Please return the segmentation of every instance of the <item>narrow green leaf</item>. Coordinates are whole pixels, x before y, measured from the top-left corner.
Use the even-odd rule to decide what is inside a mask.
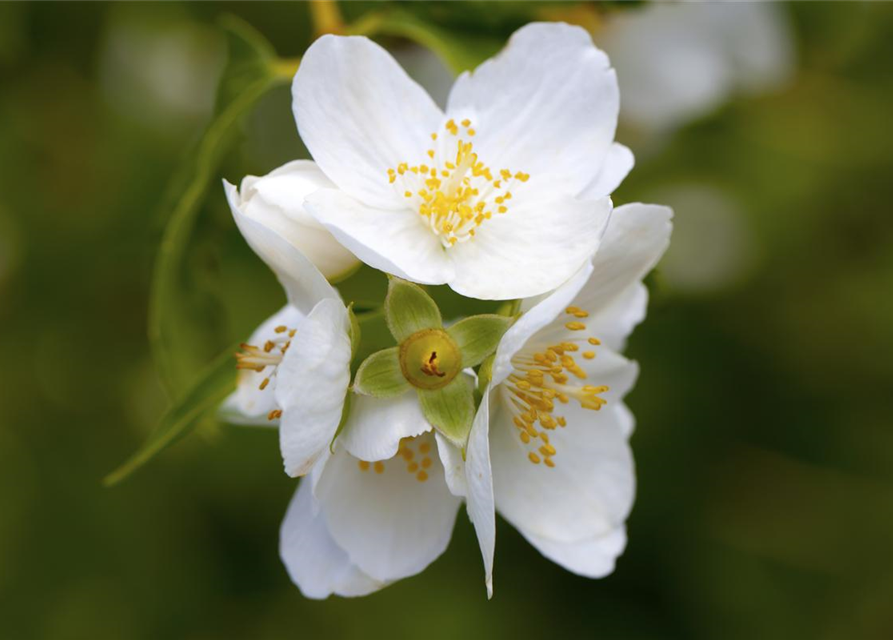
[[[247,114],[261,96],[278,84],[287,82],[286,78],[276,73],[276,64],[269,44],[247,24],[233,17],[222,20],[229,44],[229,59],[221,79],[215,116],[196,147],[173,177],[161,209],[168,220],[155,262],[150,292],[148,330],[154,358],[163,382],[172,398],[194,377],[204,359],[194,348],[197,344],[194,311],[188,308],[188,293],[184,289],[184,264],[190,239],[210,184],[216,177],[220,161],[235,140],[241,118]]]
[[[443,435],[460,448],[464,447],[474,419],[473,380],[471,376],[462,374],[458,376],[447,386],[437,390],[417,390],[423,412],[427,420]]]
[[[348,306],[348,313],[350,325],[351,354],[352,358],[356,356],[361,340],[361,330],[359,322],[356,315],[353,310],[354,303],[350,303]]]
[[[220,402],[236,387],[236,370],[233,358],[235,347],[219,355],[194,384],[178,401],[165,412],[156,428],[134,455],[117,469],[103,479],[104,486],[113,486],[141,467],[174,442],[188,433],[198,423],[200,418],[217,407]]]
[[[389,329],[398,343],[402,342],[414,333],[426,329],[442,327],[442,320],[440,312],[434,300],[418,286],[396,277],[391,277],[385,303],[385,310]]]
[[[452,337],[457,344],[462,354],[462,367],[474,367],[481,363],[486,357],[495,352],[501,338],[513,322],[513,318],[490,314],[467,317],[447,329],[447,333]]]
[[[399,361],[399,346],[375,352],[363,361],[356,374],[354,385],[355,390],[359,393],[381,398],[388,398],[400,395],[409,390],[411,386],[402,373]]]

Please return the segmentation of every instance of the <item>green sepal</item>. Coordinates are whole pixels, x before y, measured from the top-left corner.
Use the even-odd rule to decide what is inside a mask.
[[[478,392],[482,395],[484,394],[492,379],[493,371],[493,367],[495,360],[495,354],[494,354],[485,358],[478,370]]]
[[[521,300],[518,299],[504,301],[497,310],[497,315],[511,317],[517,315],[520,310]]]
[[[400,343],[412,335],[422,330],[442,327],[442,320],[440,312],[435,302],[421,287],[396,277],[390,276],[389,281],[389,287],[385,302],[385,309],[388,326],[396,341]]]
[[[351,343],[351,356],[352,358],[356,356],[361,340],[361,330],[359,322],[353,310],[354,303],[352,301],[347,307],[350,325],[349,332]]]
[[[335,433],[332,438],[329,448],[331,453],[334,454],[334,445],[337,438],[343,430],[349,418],[351,409],[352,398],[352,394],[349,390],[345,396],[342,411],[342,415],[338,426]]]
[[[391,398],[402,394],[413,388],[403,375],[399,360],[399,346],[375,352],[364,360],[357,371],[354,382],[354,389],[359,393],[380,398]]]
[[[462,354],[462,367],[474,367],[481,363],[484,359],[495,351],[503,335],[514,322],[513,318],[491,314],[467,317],[448,328],[447,332],[457,344]]]
[[[459,375],[449,384],[441,389],[433,390],[418,389],[418,395],[423,412],[429,423],[456,446],[461,448],[465,446],[473,422],[475,410],[473,388],[473,379],[466,375]]]

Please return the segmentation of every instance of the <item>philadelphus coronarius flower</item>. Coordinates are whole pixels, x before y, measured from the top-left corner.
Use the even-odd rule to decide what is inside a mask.
[[[294,81],[294,108],[300,134],[316,162],[294,161],[263,177],[224,184],[235,221],[250,246],[277,275],[286,292],[288,304],[258,328],[238,353],[238,386],[221,409],[229,421],[278,427],[285,472],[303,477],[281,527],[280,553],[291,578],[307,597],[362,596],[423,570],[446,550],[461,502],[465,501],[481,545],[488,591],[491,595],[496,509],[545,555],[576,573],[594,577],[608,574],[625,543],[624,523],[633,499],[634,475],[628,443],[633,418],[621,400],[636,378],[636,366],[618,354],[628,333],[644,317],[647,295],[641,280],[668,244],[670,211],[652,205],[626,205],[613,212],[609,195],[634,165],[630,151],[613,141],[619,101],[614,71],[583,29],[561,24],[532,24],[516,32],[503,52],[457,80],[444,114],[383,49],[366,38],[323,36],[306,52]],[[359,261],[388,274],[388,292],[380,307],[367,301],[356,315],[330,283],[351,274]],[[493,313],[446,319],[425,284],[447,284],[462,296],[511,302],[493,305]],[[388,333],[362,330],[377,320],[386,322]]]
[[[671,210],[653,205],[631,204],[616,209],[596,258],[553,293],[543,298],[524,301],[522,317],[505,333],[497,349],[489,381],[469,439],[467,468],[469,511],[480,539],[490,588],[494,542],[494,507],[542,554],[571,571],[589,577],[601,577],[613,571],[614,562],[625,546],[625,520],[633,502],[635,481],[632,456],[627,441],[633,427],[633,417],[621,400],[637,379],[637,365],[618,354],[632,330],[645,316],[648,293],[641,280],[661,256],[669,243]]]
[[[307,210],[346,247],[369,266],[417,283],[446,284],[462,295],[483,299],[511,299],[542,294],[559,286],[581,267],[596,250],[612,209],[608,196],[634,164],[629,150],[613,142],[619,107],[617,80],[606,56],[594,46],[586,30],[564,24],[530,24],[515,33],[502,53],[458,78],[451,91],[445,114],[381,47],[363,37],[322,36],[307,50],[293,82],[293,107],[299,133],[320,168],[337,188],[320,189],[306,198]]]

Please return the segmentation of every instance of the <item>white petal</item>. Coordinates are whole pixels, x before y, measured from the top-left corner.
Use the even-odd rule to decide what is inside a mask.
[[[542,298],[522,315],[502,337],[496,352],[491,383],[494,387],[504,381],[514,368],[510,360],[535,334],[551,324],[566,308],[587,282],[592,272],[592,264],[587,262],[565,283],[551,294]]]
[[[380,474],[372,468],[361,470],[358,460],[339,447],[326,466],[316,488],[316,495],[332,536],[339,546],[347,551],[353,563],[370,576],[381,581],[392,581],[419,573],[444,552],[449,542],[460,500],[450,493],[444,481],[444,472],[434,448],[435,438],[429,432],[407,445],[415,450],[413,462],[418,463],[426,458],[431,460],[426,481],[420,481],[406,469],[410,463],[401,456],[376,464],[383,468]],[[429,451],[423,455],[418,449],[423,443],[428,445]]]
[[[402,206],[399,196],[389,183],[387,171],[402,162],[417,164],[426,158],[425,153],[431,141],[429,135],[437,129],[443,114],[423,89],[415,83],[383,48],[363,37],[340,37],[327,35],[320,38],[306,52],[293,82],[293,110],[301,138],[322,170],[341,189],[370,206],[384,208]]]
[[[234,424],[278,427],[280,421],[267,419],[268,414],[278,408],[274,394],[278,377],[273,374],[273,368],[268,366],[261,372],[250,370],[238,370],[237,389],[224,401],[219,412],[222,418]],[[247,341],[249,345],[262,346],[269,340],[279,337],[274,328],[281,326],[295,328],[304,316],[291,305],[287,305],[258,327]],[[259,389],[263,381],[268,377],[269,381],[263,390]]]
[[[248,243],[254,251],[275,273],[286,291],[290,303],[304,314],[308,314],[317,303],[325,297],[341,301],[337,292],[308,258],[285,238],[272,228],[243,214],[241,210],[241,199],[235,186],[224,180],[224,187],[236,223]]]
[[[594,180],[583,191],[579,197],[586,199],[594,199],[612,194],[627,176],[634,166],[634,157],[630,149],[618,143],[613,143],[610,148],[600,171]]]
[[[289,506],[280,531],[280,555],[291,578],[306,598],[323,599],[332,594],[344,596],[359,596],[371,593],[387,585],[372,579],[352,564],[346,552],[336,545],[328,531],[323,517],[314,504],[313,492],[310,481],[301,482]]]
[[[648,289],[638,280],[615,296],[607,306],[594,310],[585,321],[587,328],[587,334],[597,337],[604,345],[615,351],[621,351],[625,348],[626,340],[636,326],[645,318],[648,300]]]
[[[466,460],[467,510],[475,529],[482,555],[485,571],[485,583],[489,599],[493,594],[493,564],[495,548],[495,504],[489,445],[490,395],[490,387],[484,393],[468,439]]]
[[[439,433],[435,432],[435,436],[439,457],[444,468],[445,480],[450,492],[455,496],[464,498],[467,494],[467,485],[465,475],[465,462],[462,456],[462,451]]]
[[[333,234],[335,238],[367,264],[375,268],[412,281],[425,284],[443,284],[450,280],[453,274],[453,269],[440,241],[425,223],[419,214],[408,209],[388,210],[371,208],[345,194],[335,190],[319,190],[307,198],[306,205],[309,211]]]
[[[533,198],[527,201],[518,196],[507,214],[495,216],[480,226],[473,240],[453,246],[449,251],[456,273],[449,286],[462,295],[482,299],[508,299],[535,296],[554,289],[570,278],[596,251],[611,213],[611,199],[586,201],[570,198],[545,202]]]
[[[263,177],[247,176],[242,180],[239,192],[242,201],[240,209],[243,214],[276,231],[306,256],[327,279],[336,279],[344,276],[359,264],[357,258],[340,244],[304,209],[303,202],[307,195],[320,188],[334,188],[333,184],[312,161],[296,160],[283,165]]]
[[[504,51],[481,65],[472,73],[461,74],[449,96],[447,114],[455,118],[470,118],[476,131],[473,146],[487,166],[529,173],[531,183],[542,183],[567,195],[576,195],[598,175],[614,136],[619,108],[619,95],[616,77],[606,55],[595,47],[585,29],[558,23],[538,23],[528,25],[515,32]]]
[[[626,547],[626,527],[620,526],[605,534],[575,542],[558,542],[526,533],[522,530],[522,535],[546,557],[573,573],[591,578],[602,578],[613,572],[617,558]]]
[[[667,248],[672,227],[672,210],[668,207],[635,203],[622,206],[615,210],[593,262],[593,275],[575,300],[573,304],[591,313],[607,307],[618,296],[645,276],[656,264]]]
[[[351,405],[350,416],[337,442],[351,455],[359,459],[368,461],[387,460],[397,454],[401,439],[420,435],[432,429],[422,413],[417,394],[414,389],[398,397],[383,399],[354,393],[351,397]]]
[[[286,472],[292,476],[305,475],[330,444],[340,422],[346,393],[350,379],[351,341],[348,334],[349,322],[347,311],[340,301],[322,300],[298,326],[294,338],[279,367],[276,399],[283,412],[280,429],[280,444]]]
[[[635,365],[603,348],[595,359],[602,361],[599,378],[591,377],[591,384],[607,384],[612,390],[602,395],[609,403],[599,411],[584,410],[573,401],[556,409],[556,414],[566,417],[567,426],[548,431],[550,443],[555,449],[554,468],[529,462],[528,454],[538,448],[536,438],[526,445],[520,438],[507,406],[506,392],[502,390],[500,402],[491,419],[491,454],[497,510],[523,533],[558,541],[572,542],[606,533],[624,521],[632,505],[635,481],[632,457],[624,432],[625,413],[621,415],[614,406],[636,377]]]

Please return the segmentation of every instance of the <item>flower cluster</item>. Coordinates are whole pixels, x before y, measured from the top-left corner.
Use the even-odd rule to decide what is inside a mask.
[[[456,80],[444,113],[382,48],[363,37],[323,36],[308,49],[293,82],[293,106],[298,130],[314,161],[291,162],[266,176],[244,178],[240,188],[224,183],[235,221],[250,246],[276,274],[287,293],[287,305],[259,327],[238,353],[239,386],[221,408],[228,421],[277,427],[286,474],[303,477],[281,527],[281,556],[292,579],[307,597],[364,595],[423,570],[447,548],[459,507],[464,502],[480,543],[490,595],[497,511],[544,555],[577,574],[598,578],[610,573],[625,544],[625,521],[633,502],[635,478],[628,440],[634,419],[622,400],[636,380],[637,365],[620,355],[627,337],[646,312],[647,291],[641,282],[669,244],[671,211],[662,206],[635,204],[614,208],[609,195],[634,165],[631,151],[613,141],[619,106],[617,80],[608,60],[580,27],[531,23],[514,34],[503,52]],[[381,309],[394,342],[364,358],[363,319],[332,285],[362,264],[389,274],[389,289]],[[447,285],[461,296],[493,301],[493,314],[445,319],[423,285]]]

